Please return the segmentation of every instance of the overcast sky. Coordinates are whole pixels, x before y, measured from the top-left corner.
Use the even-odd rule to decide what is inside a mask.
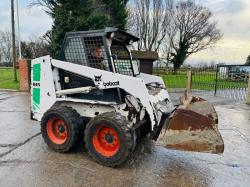
[[[234,63],[245,63],[247,57],[250,53],[250,0],[200,0],[200,3],[209,7],[214,14],[213,19],[218,22],[218,28],[222,31],[224,36],[221,41],[217,44],[215,48],[204,51],[197,54],[192,57],[191,60],[195,59],[196,60],[206,60],[219,62]]]
[[[250,0],[197,0],[199,3],[209,7],[214,14],[213,19],[218,22],[218,26],[224,34],[223,39],[217,44],[215,48],[204,51],[192,56],[188,61],[210,61],[230,63],[244,63],[249,53],[250,55]],[[26,40],[30,38],[41,35],[51,28],[52,21],[48,15],[46,15],[42,9],[38,7],[34,8],[29,8],[27,7],[30,1],[31,0],[19,0],[20,8],[21,39]],[[10,1],[1,0],[0,5],[0,30],[10,30]]]

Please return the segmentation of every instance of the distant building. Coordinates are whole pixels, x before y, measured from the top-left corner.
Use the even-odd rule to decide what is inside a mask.
[[[136,50],[132,51],[132,54],[133,60],[136,60],[140,61],[140,72],[143,73],[149,74],[153,74],[153,62],[159,59],[159,56],[157,52],[147,51],[134,51]]]

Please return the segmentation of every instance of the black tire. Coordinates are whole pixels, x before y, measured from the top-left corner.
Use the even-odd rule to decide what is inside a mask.
[[[112,112],[107,112],[109,113],[104,113],[97,116],[90,121],[87,125],[85,132],[85,139],[86,147],[90,156],[99,163],[103,165],[111,167],[115,167],[120,165],[126,161],[128,157],[133,151],[136,145],[136,139],[134,130],[130,128],[127,120],[125,117],[118,113]],[[102,127],[102,126],[109,127],[107,128],[111,128],[118,134],[116,134],[119,140],[119,146],[113,156],[106,156],[99,152],[95,147],[94,142],[94,138],[96,131]],[[107,134],[104,138],[106,139]]]
[[[150,118],[148,114],[146,114],[145,118],[146,122],[147,123],[145,123],[138,128],[136,130],[137,140],[141,140],[147,136],[151,133],[151,125]]]
[[[46,144],[53,150],[57,152],[61,152],[62,153],[71,151],[77,144],[79,140],[81,133],[80,128],[81,130],[83,125],[81,116],[78,114],[76,110],[72,109],[71,107],[63,106],[56,106],[58,107],[53,107],[45,113],[41,121],[41,130],[43,138]],[[48,133],[48,128],[49,128],[48,124],[49,122],[52,118],[55,119],[60,119],[64,121],[65,127],[67,130],[67,135],[65,139],[65,142],[60,144],[53,142]]]
[[[150,134],[151,130],[150,125],[144,124],[146,125],[143,125],[137,129],[136,130],[137,139],[140,140],[144,139],[146,137]]]

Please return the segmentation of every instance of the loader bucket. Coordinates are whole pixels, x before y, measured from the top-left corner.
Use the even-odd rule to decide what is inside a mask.
[[[205,100],[201,98],[195,97],[187,99],[190,101],[186,102],[184,101],[182,106],[177,108],[175,112],[172,115],[169,121],[165,125],[162,130],[156,143],[166,147],[166,148],[179,150],[201,152],[214,153],[218,154],[224,152],[224,143],[220,133],[218,129],[218,119],[217,114],[214,108],[210,103]]]

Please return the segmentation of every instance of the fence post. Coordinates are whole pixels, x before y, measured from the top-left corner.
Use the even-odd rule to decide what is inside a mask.
[[[218,95],[217,94],[218,78],[218,73],[220,68],[218,64],[216,67],[216,76],[215,85],[214,96]]]
[[[249,73],[248,84],[248,88],[247,99],[246,103],[250,105],[250,75]]]
[[[186,87],[187,92],[190,93],[191,92],[192,80],[192,71],[190,70],[188,70],[187,73]]]

